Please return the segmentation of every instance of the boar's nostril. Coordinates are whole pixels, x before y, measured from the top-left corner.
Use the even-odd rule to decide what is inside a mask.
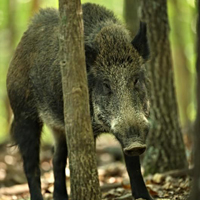
[[[138,142],[135,142],[133,143],[127,147],[123,149],[125,154],[129,156],[138,156],[142,154],[146,149],[146,145],[144,144],[142,144]]]

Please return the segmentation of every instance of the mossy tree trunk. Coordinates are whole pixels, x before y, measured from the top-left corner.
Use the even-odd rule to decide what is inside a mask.
[[[151,173],[162,172],[175,169],[187,168],[187,163],[185,151],[179,120],[174,84],[174,79],[172,59],[169,38],[169,27],[167,11],[167,5],[166,0],[142,0],[142,18],[147,24],[147,32],[151,56],[147,68],[151,82],[151,116],[152,128],[149,134],[148,143],[149,148],[147,150],[143,162],[146,174]]]
[[[69,163],[71,179],[71,200],[100,200],[100,191],[98,179],[95,151],[94,139],[93,137],[91,123],[89,109],[89,104],[88,89],[86,75],[86,69],[84,49],[83,23],[82,16],[82,9],[80,0],[59,0],[60,22],[60,34],[59,38],[60,42],[60,63],[62,75],[63,94],[64,102],[65,127],[67,142],[69,159]]]
[[[197,3],[198,14],[197,31],[197,60],[196,64],[197,80],[197,87],[196,91],[197,97],[197,114],[194,129],[194,145],[195,149],[194,154],[194,163],[195,165],[194,170],[194,174],[193,185],[190,197],[189,199],[191,200],[195,200],[199,199],[200,195],[200,154],[199,156],[200,150],[200,0],[198,0]]]

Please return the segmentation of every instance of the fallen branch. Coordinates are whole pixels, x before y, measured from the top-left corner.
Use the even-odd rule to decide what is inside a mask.
[[[126,180],[121,181],[123,182],[109,184],[105,184],[100,187],[102,192],[103,191],[104,191],[117,188],[119,187],[123,187],[125,189],[130,189],[130,181],[126,179]]]
[[[122,183],[115,183],[111,184],[105,184],[100,187],[102,192],[103,191],[104,191],[117,188],[120,187],[122,187]]]
[[[194,169],[192,168],[190,169],[185,169],[177,170],[173,170],[166,172],[162,174],[161,174],[164,178],[168,176],[171,176],[175,178],[180,177],[189,176],[193,176]]]

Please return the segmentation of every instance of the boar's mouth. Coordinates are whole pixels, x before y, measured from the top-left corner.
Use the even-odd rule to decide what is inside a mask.
[[[146,149],[146,145],[138,142],[135,142],[131,143],[127,148],[126,146],[123,150],[126,155],[131,156],[138,156],[142,154]]]

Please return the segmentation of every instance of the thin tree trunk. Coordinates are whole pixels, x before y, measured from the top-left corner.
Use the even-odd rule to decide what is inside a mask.
[[[197,31],[197,60],[196,64],[197,80],[197,88],[196,92],[197,96],[197,113],[195,125],[194,130],[194,145],[195,149],[194,154],[194,165],[195,163],[194,170],[194,177],[192,191],[190,196],[190,200],[195,200],[199,199],[200,195],[200,155],[199,157],[200,149],[200,0],[198,0],[197,3],[198,14]]]
[[[177,99],[179,96],[179,103],[181,120],[184,127],[188,127],[191,123],[188,115],[188,107],[191,102],[191,74],[188,67],[189,63],[189,62],[186,56],[185,47],[185,43],[183,42],[185,39],[185,32],[183,31],[179,31],[183,29],[183,25],[182,18],[180,17],[176,17],[174,16],[172,23],[172,27],[174,34],[175,39],[174,62],[174,68],[176,77],[177,87],[178,85],[177,92]],[[179,0],[174,0],[171,2],[173,6],[173,11],[174,15],[178,16],[183,15],[179,4]]]
[[[172,60],[169,38],[169,29],[166,0],[142,0],[142,16],[144,21],[147,22],[148,38],[151,55],[150,61],[147,67],[151,83],[151,104],[152,108],[151,112],[152,128],[149,134],[148,141],[148,145],[149,147],[144,158],[143,162],[145,169],[145,173],[165,172],[166,171],[176,169],[186,168],[187,164],[184,145],[179,122],[174,84]]]
[[[9,48],[10,55],[9,57],[11,58],[13,54],[15,45],[16,37],[16,25],[15,21],[16,17],[16,1],[9,0],[7,3],[7,5],[8,11],[7,9],[8,17],[8,22],[7,26],[9,31],[9,44],[8,48]],[[11,129],[10,128],[10,126],[12,119],[12,112],[9,101],[7,94],[4,99],[4,104],[6,109],[7,121],[7,130]]]
[[[41,0],[32,0],[31,12],[31,16],[33,16],[37,11],[38,13],[38,11],[40,7]]]
[[[140,0],[124,0],[124,3],[123,14],[127,27],[130,31],[133,36],[136,35],[137,32],[139,28],[139,14]]]
[[[177,96],[178,105],[180,116],[180,120],[182,127],[182,131],[185,143],[189,149],[192,145],[192,134],[193,130],[192,123],[189,116],[188,109],[188,108],[192,101],[192,97],[194,92],[193,90],[192,75],[189,69],[189,65],[190,65],[189,61],[187,57],[187,53],[185,50],[186,44],[185,39],[186,41],[186,35],[185,31],[179,31],[184,29],[185,22],[182,20],[185,14],[185,13],[181,7],[182,2],[178,0],[174,0],[170,2],[171,4],[172,19],[173,17],[172,24],[171,23],[172,29],[171,27],[174,37],[174,41],[171,42],[173,42],[174,50],[172,53],[172,55],[174,59],[174,69],[175,81]],[[191,159],[193,159],[191,155],[187,155]],[[188,29],[190,28],[188,25]]]
[[[71,178],[71,200],[100,200],[100,191],[98,179],[95,151],[94,141],[91,124],[89,109],[89,104],[88,89],[86,77],[86,67],[85,62],[83,29],[82,10],[80,0],[59,0],[60,22],[60,34],[59,38],[60,42],[60,63],[62,75],[64,105],[65,127],[69,157],[69,163]]]

